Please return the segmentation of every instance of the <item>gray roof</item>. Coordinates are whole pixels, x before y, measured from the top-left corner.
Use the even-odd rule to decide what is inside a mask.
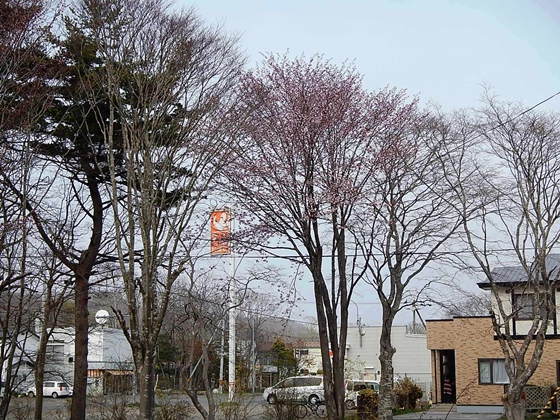
[[[497,267],[491,270],[493,278],[495,284],[512,285],[524,283],[528,281],[526,270],[521,264],[517,266],[505,267]],[[549,254],[546,258],[546,270],[550,273],[549,277],[560,276],[560,254]],[[483,281],[478,283],[478,286],[483,289],[490,289],[490,283],[487,278]],[[555,280],[553,277],[551,281]]]

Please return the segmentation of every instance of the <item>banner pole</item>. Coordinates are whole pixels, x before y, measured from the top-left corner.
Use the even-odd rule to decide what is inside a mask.
[[[229,364],[228,389],[229,391],[228,398],[231,403],[234,400],[236,375],[235,369],[236,365],[236,347],[235,343],[236,339],[236,298],[235,275],[235,254],[230,240],[228,238],[229,244],[231,270],[229,282],[229,332]],[[229,227],[230,235],[233,233],[234,225],[231,208],[229,209]]]

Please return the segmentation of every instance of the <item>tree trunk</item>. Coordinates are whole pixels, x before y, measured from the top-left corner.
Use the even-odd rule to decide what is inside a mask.
[[[46,355],[46,347],[48,339],[46,320],[46,315],[41,329],[41,334],[35,362],[35,375],[36,397],[34,404],[35,409],[34,418],[36,420],[42,420],[43,399],[42,386],[44,379],[44,371]],[[50,296],[48,296],[49,300]]]
[[[71,407],[71,420],[82,420],[86,418],[86,401],[88,354],[89,313],[88,309],[89,293],[89,279],[92,269],[95,264],[100,249],[103,224],[103,206],[98,181],[94,175],[84,167],[87,176],[89,193],[92,203],[93,210],[92,221],[92,233],[88,247],[81,255],[78,263],[75,267],[75,341],[73,397]]]
[[[208,379],[209,375],[209,367],[210,363],[207,345],[203,341],[202,350],[202,366],[203,372],[202,376],[205,392],[207,398],[208,406],[208,411],[209,415],[208,420],[214,420],[216,411],[216,406],[212,392],[212,388],[210,383]]]
[[[187,395],[190,397],[193,404],[203,418],[205,420],[215,420],[215,410],[212,412],[206,410],[198,398],[198,396],[195,391],[192,390],[187,388],[186,391]]]
[[[519,398],[515,401],[510,402],[508,398],[504,398],[503,404],[507,420],[524,420],[525,418],[526,406],[525,401]]]
[[[319,330],[319,338],[321,350],[321,354],[323,373],[324,394],[325,404],[329,420],[338,420],[338,412],[334,387],[332,363],[329,354],[329,349],[328,324],[323,299],[325,298],[324,283],[321,272],[320,258],[316,258],[312,260],[312,267],[311,271],[314,279],[314,291],[318,326]]]
[[[392,320],[387,320],[383,323],[380,340],[380,351],[379,358],[381,370],[380,387],[378,405],[378,418],[381,420],[392,420],[393,418],[392,412],[393,394],[392,386],[393,384],[393,367],[392,360],[394,352],[394,348],[392,346],[391,338]]]
[[[82,420],[86,418],[86,399],[87,377],[88,333],[88,310],[89,288],[88,280],[86,276],[77,275],[75,278],[75,344],[73,397],[71,407],[71,420]]]
[[[154,418],[155,398],[155,373],[153,352],[149,345],[146,351],[146,355],[143,361],[141,368],[139,382],[140,410],[140,419],[147,420],[151,420]]]

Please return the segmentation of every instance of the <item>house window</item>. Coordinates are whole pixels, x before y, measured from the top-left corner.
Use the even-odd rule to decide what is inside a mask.
[[[514,294],[514,302],[515,320],[532,320],[534,317],[534,294]]]
[[[505,359],[478,359],[479,377],[479,384],[509,384],[509,379],[507,373],[505,369]]]
[[[308,356],[309,354],[309,349],[295,349],[295,352],[296,356]]]
[[[61,362],[64,360],[64,345],[50,344],[48,344],[45,350],[46,362],[52,363],[56,363]]]
[[[534,320],[536,312],[535,309],[535,295],[528,293],[526,294],[514,294],[513,298],[513,308],[515,312],[514,316],[516,320]],[[546,314],[546,305],[537,305],[539,308],[540,319],[544,318]],[[553,319],[555,311],[554,305],[550,305],[553,306],[549,309],[549,313],[548,320]],[[545,299],[545,294],[542,297],[543,301]]]

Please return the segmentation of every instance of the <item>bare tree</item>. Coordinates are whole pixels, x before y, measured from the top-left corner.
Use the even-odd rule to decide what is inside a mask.
[[[449,287],[443,287],[437,291],[433,291],[429,300],[431,304],[440,308],[444,317],[450,318],[455,317],[478,316],[487,316],[491,310],[491,303],[490,294],[487,292],[466,290],[459,284],[450,282]]]
[[[43,383],[46,375],[52,376],[56,373],[48,370],[53,368],[53,361],[48,359],[47,350],[48,343],[52,336],[54,329],[58,327],[59,316],[65,303],[69,301],[72,289],[71,285],[72,274],[52,253],[45,245],[40,243],[39,256],[35,257],[35,270],[38,281],[36,285],[37,291],[37,299],[40,299],[39,312],[34,315],[35,331],[39,338],[34,361],[35,387],[36,391],[35,408],[35,419],[40,420],[42,416]],[[60,362],[56,359],[54,369]],[[59,232],[61,238],[65,236],[63,232]]]
[[[375,164],[370,152],[378,134],[399,115],[394,106],[400,95],[398,91],[386,89],[376,94],[366,94],[361,85],[361,78],[352,66],[344,65],[339,67],[319,57],[290,59],[268,55],[260,68],[247,74],[242,85],[239,101],[247,118],[234,167],[228,174],[229,188],[224,192],[235,196],[238,208],[247,210],[247,245],[266,254],[288,259],[306,268],[313,279],[316,309],[320,336],[326,402],[330,419],[344,417],[344,360],[350,299],[354,288],[363,273],[356,264],[358,257],[346,234],[356,202],[363,198],[364,188]]]
[[[115,312],[131,345],[140,392],[140,417],[147,419],[153,418],[155,390],[155,364],[156,346],[175,281],[194,263],[203,230],[195,218],[199,203],[205,198],[219,168],[227,159],[223,130],[224,117],[231,105],[231,91],[237,80],[243,61],[238,53],[236,39],[222,34],[219,28],[206,28],[193,11],[173,12],[161,1],[121,1],[89,0],[84,2],[80,12],[91,25],[91,33],[104,65],[102,77],[107,81],[103,95],[110,99],[109,118],[104,119],[99,109],[95,111],[109,151],[122,147],[124,167],[122,172],[118,161],[109,153],[107,164],[111,175],[110,191],[116,234],[118,260],[128,304],[127,313]],[[99,94],[93,89],[90,93],[92,98]]]
[[[9,194],[3,194],[0,198],[0,334],[0,365],[2,369],[0,377],[4,394],[0,404],[0,418],[6,418],[11,400],[12,394],[20,385],[18,374],[21,365],[26,363],[24,350],[31,331],[32,319],[32,307],[37,298],[26,285],[32,286],[34,282],[27,259],[29,227],[24,220],[24,212],[18,202],[11,201]]]
[[[467,177],[459,177],[457,168],[453,174],[462,181],[456,190],[460,198],[466,242],[491,291],[492,297],[492,320],[495,333],[505,358],[505,368],[510,382],[503,399],[507,419],[524,419],[524,406],[521,396],[523,387],[531,377],[539,363],[554,306],[553,295],[558,283],[560,269],[557,259],[552,255],[559,242],[560,224],[560,116],[556,113],[523,110],[522,104],[505,103],[487,95],[485,108],[479,111],[476,132],[466,139],[465,145],[471,152],[471,166],[477,169],[477,186],[468,183]],[[500,292],[500,283],[503,279],[503,265],[517,265],[519,284],[513,286],[521,299],[534,299],[536,309],[528,317],[527,330],[522,337],[516,336],[512,328],[512,321],[523,308],[521,302],[512,302]],[[475,221],[466,215],[475,200],[479,203],[477,217]]]
[[[0,32],[0,177],[2,186],[0,234],[0,264],[1,276],[0,290],[2,305],[2,337],[1,366],[6,369],[6,381],[9,386],[0,405],[0,416],[6,417],[11,395],[8,391],[25,385],[26,378],[22,379],[24,369],[35,354],[28,354],[26,341],[33,332],[33,323],[41,294],[36,289],[42,273],[38,255],[30,255],[36,248],[32,247],[35,233],[32,224],[34,204],[42,199],[41,175],[44,165],[37,168],[32,145],[32,141],[52,99],[53,89],[45,81],[57,74],[56,66],[47,58],[48,50],[47,36],[60,10],[56,2],[37,0],[7,0],[0,5],[0,18],[2,25]],[[36,418],[41,418],[41,401],[37,400]],[[43,366],[40,359],[36,369],[41,372]]]
[[[189,342],[190,349],[186,365],[188,371],[185,389],[197,409],[204,419],[215,420],[217,412],[217,405],[214,397],[210,371],[213,362],[216,367],[217,351],[223,352],[220,345],[220,341],[223,335],[229,309],[227,283],[222,280],[211,279],[205,276],[207,278],[194,278],[185,289],[188,294],[185,307],[185,313],[192,321],[192,333],[186,337]],[[203,389],[208,402],[208,411],[202,404],[196,392],[198,385]],[[194,351],[196,346],[198,351]]]
[[[368,271],[366,282],[372,285],[378,295],[382,308],[382,320],[379,357],[381,369],[379,405],[379,415],[381,419],[392,419],[393,366],[392,360],[395,350],[391,341],[391,334],[394,317],[404,308],[414,307],[424,302],[428,297],[424,292],[438,276],[436,269],[445,259],[445,248],[459,228],[461,219],[455,210],[457,198],[445,178],[445,163],[455,157],[448,151],[448,128],[439,116],[418,108],[415,100],[411,101],[401,94],[396,105],[400,110],[399,119],[378,136],[378,143],[374,146],[375,170],[367,181],[367,198],[356,206],[355,215],[361,222],[353,224],[358,228],[353,230]]]
[[[81,48],[86,44],[70,27],[67,34],[56,41],[56,48],[51,50],[50,24],[58,15],[58,11],[46,8],[44,1],[14,1],[16,10],[29,10],[48,19],[49,26],[35,21],[27,21],[25,27],[34,35],[32,44],[20,46],[11,50],[22,66],[7,73],[12,79],[14,75],[19,76],[19,83],[1,84],[9,89],[2,99],[8,98],[10,102],[3,110],[9,110],[8,126],[10,135],[7,144],[13,153],[19,153],[25,163],[32,156],[42,161],[30,176],[40,193],[30,197],[28,182],[20,183],[0,167],[3,184],[17,199],[35,225],[38,235],[54,255],[73,273],[75,330],[74,395],[72,402],[72,418],[84,418],[86,402],[88,314],[87,304],[90,277],[102,246],[103,216],[103,201],[99,187],[103,181],[102,170],[96,165],[99,140],[88,117],[91,104],[86,101],[80,86],[81,78],[96,65],[91,56],[91,48]],[[73,194],[73,200],[65,202],[58,208],[61,190],[57,190],[61,183],[69,189],[61,195]],[[59,231],[70,232],[64,238],[58,237]],[[36,410],[35,417],[40,418],[42,410]],[[13,132],[18,132],[20,136],[14,137]],[[8,21],[21,22],[17,18]],[[63,178],[70,181],[64,185]]]

